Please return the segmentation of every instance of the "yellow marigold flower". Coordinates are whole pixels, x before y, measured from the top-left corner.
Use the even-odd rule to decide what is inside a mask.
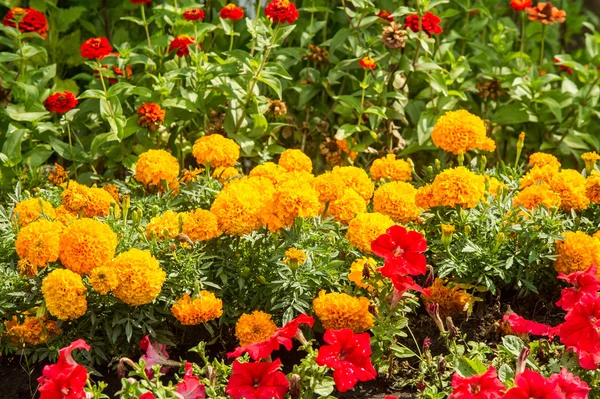
[[[117,271],[119,283],[117,287],[113,290],[113,294],[122,301],[132,306],[137,306],[146,304],[151,302],[157,297],[161,290],[166,278],[166,273],[160,266],[158,261],[148,252],[133,248],[128,251],[120,254],[112,260],[110,266],[113,270]]]
[[[396,159],[395,154],[388,154],[386,157],[377,159],[372,163],[370,170],[371,178],[376,181],[389,179],[392,181],[410,181],[412,178],[412,169],[409,163],[401,159]]]
[[[61,320],[74,320],[84,315],[87,309],[86,292],[81,276],[71,270],[63,269],[55,269],[46,276],[42,282],[41,290],[48,310],[51,315]]]
[[[366,297],[353,297],[344,293],[326,293],[323,289],[313,301],[313,308],[317,316],[325,329],[337,330],[347,328],[356,333],[360,333],[372,327],[373,323],[373,315],[368,311],[370,303]]]
[[[164,185],[163,181],[167,183],[170,189],[178,187],[179,164],[176,158],[164,150],[150,150],[141,154],[136,165],[135,176],[136,180],[149,187],[164,190]]]
[[[277,326],[271,319],[271,315],[260,311],[255,311],[251,314],[242,314],[236,323],[235,334],[241,346],[249,345],[250,344],[263,341],[267,339],[277,330]]]
[[[25,259],[32,265],[39,267],[45,267],[48,263],[57,261],[59,254],[59,242],[64,226],[60,223],[41,219],[37,221],[33,222],[22,228],[19,232],[15,243],[16,251],[21,259]]]
[[[351,220],[348,226],[348,230],[346,236],[350,243],[362,251],[369,254],[372,253],[371,248],[371,242],[386,232],[387,229],[395,224],[393,220],[388,216],[376,212],[374,213],[361,213]]]
[[[35,277],[37,275],[38,271],[38,266],[32,264],[29,260],[25,259],[20,259],[17,263],[17,267],[21,276],[25,276],[31,278]]]
[[[213,172],[212,177],[218,180],[222,183],[224,183],[228,180],[236,176],[240,176],[240,172],[234,167],[224,167],[220,166],[222,167],[217,167]]]
[[[116,204],[116,201],[110,193],[103,189],[94,187],[89,189],[89,196],[85,205],[83,209],[83,216],[89,218],[100,216],[108,216],[111,208],[111,204]],[[119,207],[117,204],[115,208],[119,213]]]
[[[213,134],[199,138],[193,146],[193,154],[199,164],[216,168],[221,166],[226,167],[234,166],[240,155],[240,146],[233,140],[217,134]]]
[[[103,185],[102,189],[111,195],[111,196],[117,204],[120,203],[121,199],[119,190],[117,186],[113,184],[109,184],[104,186]]]
[[[557,272],[565,274],[570,274],[577,271],[585,271],[592,265],[600,265],[600,240],[589,236],[581,231],[576,232],[566,232],[562,234],[565,240],[556,242],[556,251],[557,257],[553,266]]]
[[[561,203],[561,197],[557,193],[553,192],[547,184],[543,183],[544,184],[530,186],[520,191],[513,199],[513,206],[516,207],[521,206],[529,210],[536,208],[540,205],[544,206],[548,209],[559,207]]]
[[[65,226],[67,226],[73,222],[77,217],[78,216],[69,211],[62,205],[61,205],[56,208],[55,207],[56,219],[55,217],[54,221],[62,223]]]
[[[457,286],[451,286],[445,285],[442,279],[437,278],[429,289],[430,291],[430,295],[420,295],[425,305],[436,303],[439,305],[440,318],[444,319],[447,317],[453,317],[458,315],[466,310],[468,305],[472,298],[468,293]]]
[[[423,210],[416,205],[415,199],[417,191],[410,183],[396,181],[383,184],[375,192],[373,199],[373,211],[389,216],[395,223],[406,223],[416,221],[419,217]]]
[[[54,219],[56,216],[55,210],[50,203],[40,198],[32,198],[30,199],[24,200],[16,204],[14,209],[12,218],[22,227],[45,216],[50,219]]]
[[[582,160],[587,163],[589,162],[594,163],[600,160],[600,155],[595,152],[589,152],[582,154],[581,157]]]
[[[348,279],[356,284],[360,288],[368,289],[370,292],[374,289],[373,285],[368,282],[370,275],[376,271],[377,265],[376,261],[372,258],[368,257],[362,257],[353,262],[350,268],[350,271],[348,275]]]
[[[374,189],[374,184],[363,169],[351,166],[345,167],[334,167],[332,173],[342,179],[347,188],[351,188],[355,191],[368,203],[373,195]]]
[[[187,170],[187,169],[183,171],[183,175],[180,180],[182,184],[183,183],[186,184],[194,181],[199,180],[201,173],[205,170],[202,168],[196,168],[191,170]]]
[[[590,201],[586,195],[586,179],[578,171],[570,169],[566,169],[554,175],[550,183],[550,189],[561,196],[561,209],[567,211],[571,211],[571,209],[579,210],[586,209],[589,205]]]
[[[218,318],[222,315],[222,299],[216,298],[214,294],[207,291],[201,291],[199,297],[192,298],[187,294],[185,294],[180,298],[176,302],[171,308],[171,311],[175,318],[183,325],[195,325],[206,322]]]
[[[300,249],[292,247],[285,251],[285,257],[283,260],[283,264],[288,264],[292,262],[296,262],[298,265],[302,265],[306,261],[307,257],[306,253]]]
[[[278,183],[274,186],[277,187],[285,183],[291,181],[298,181],[312,185],[314,182],[315,176],[311,173],[304,171],[295,171],[291,172],[286,172],[281,174]]]
[[[487,151],[491,151],[495,150],[495,142],[486,136],[487,131],[483,120],[465,110],[449,111],[438,119],[433,129],[431,137],[436,146],[454,154],[462,154],[475,149]]]
[[[327,209],[327,215],[332,216],[341,223],[346,225],[358,214],[367,212],[367,207],[363,198],[357,193],[353,189],[347,188],[342,196],[330,203]]]
[[[595,233],[594,233],[592,237],[598,240],[600,240],[600,230],[598,231]]]
[[[166,212],[159,216],[153,217],[146,226],[146,236],[149,240],[155,235],[159,240],[167,237],[170,239],[176,237],[180,232],[180,219],[186,220],[188,213],[178,213],[168,209]]]
[[[62,204],[66,210],[73,214],[81,213],[83,217],[91,218],[98,216],[108,216],[111,208],[111,204],[116,202],[112,195],[106,190],[98,188],[89,188],[74,181],[70,181],[67,187],[62,194]]]
[[[346,190],[346,183],[339,174],[335,174],[331,172],[327,172],[316,177],[313,181],[313,187],[319,192],[319,201],[323,204],[334,201],[342,196]]]
[[[84,207],[88,199],[89,193],[88,194],[89,189],[87,186],[79,184],[75,181],[71,180],[65,185],[64,190],[62,194],[62,206],[69,212],[73,214],[78,214]]]
[[[310,158],[304,154],[301,150],[295,149],[286,149],[281,155],[279,160],[278,165],[288,172],[293,172],[302,171],[310,173],[312,172],[312,162]]]
[[[460,206],[464,208],[474,208],[483,197],[485,192],[485,178],[470,171],[464,167],[456,167],[458,168],[448,169],[436,176],[430,188],[419,188],[425,192],[417,196],[416,202],[418,206],[423,205],[425,201],[423,197],[431,196],[430,206],[446,206],[451,207]],[[428,189],[431,189],[431,193],[426,193]]]
[[[596,171],[592,171],[591,175],[587,178],[585,186],[586,190],[586,195],[590,201],[597,204],[600,203],[600,173]]]
[[[520,188],[522,189],[529,186],[538,184],[543,183],[550,183],[555,175],[559,173],[558,168],[554,165],[548,164],[550,165],[539,166],[535,166],[526,174],[521,178],[520,183]]]
[[[50,169],[48,176],[48,180],[53,184],[56,185],[60,185],[67,179],[68,179],[69,172],[64,170],[64,168],[60,165],[56,163],[55,162],[54,166]]]
[[[555,156],[545,153],[537,152],[530,155],[529,160],[529,165],[534,166],[540,167],[549,166],[557,170],[562,166],[560,162]]]
[[[433,187],[430,183],[426,185],[421,187],[419,187],[415,195],[415,205],[425,210],[429,209],[433,207],[437,206],[434,199],[433,194]]]
[[[60,247],[59,258],[64,267],[78,274],[89,274],[93,269],[107,264],[114,256],[117,244],[117,236],[108,225],[97,220],[84,218],[76,220],[66,227],[60,239]]]
[[[219,237],[222,233],[219,229],[217,218],[214,214],[209,211],[202,209],[196,209],[196,210],[189,212],[187,217],[183,223],[183,228],[182,232],[186,235],[193,241],[207,241]]]
[[[217,196],[211,207],[210,211],[216,216],[219,228],[222,232],[232,235],[244,235],[256,230],[263,226],[263,221],[266,215],[273,213],[273,203],[274,187],[270,180],[262,177],[246,177],[229,182]]]
[[[258,165],[251,170],[249,174],[250,177],[263,177],[269,179],[274,185],[279,182],[283,174],[287,173],[283,168],[276,164],[272,162],[266,162]]]
[[[485,175],[485,179],[486,183],[487,191],[490,195],[496,195],[498,194],[498,190],[507,190],[507,189],[506,185],[498,180],[497,178]]]
[[[306,218],[318,216],[320,211],[319,194],[308,182],[296,181],[291,180],[280,184],[276,187],[273,199],[273,209],[274,219],[268,222],[270,231],[278,231],[282,227],[287,227],[291,226],[297,217]]]
[[[19,322],[16,316],[13,316],[12,321],[5,323],[6,327],[5,334],[18,342],[28,345],[40,345],[48,342],[53,338],[60,334],[60,329],[56,327],[56,322],[52,320],[46,320],[45,316],[38,318],[33,316],[25,315],[22,323]]]
[[[117,288],[119,284],[119,279],[117,271],[109,266],[104,266],[93,269],[89,276],[88,282],[94,290],[102,295],[107,295],[111,291]]]

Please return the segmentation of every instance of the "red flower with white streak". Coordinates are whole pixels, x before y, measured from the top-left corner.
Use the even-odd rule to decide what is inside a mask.
[[[302,314],[282,327],[278,329],[266,340],[239,347],[232,352],[226,355],[230,358],[234,357],[236,358],[247,352],[253,360],[260,360],[269,357],[273,351],[280,349],[280,345],[283,345],[288,351],[292,349],[292,340],[296,335],[299,329],[300,325],[305,324],[312,327],[314,323],[314,318],[305,314]]]
[[[181,395],[185,399],[202,399],[206,397],[206,391],[204,385],[201,384],[198,377],[193,375],[193,367],[191,363],[187,362],[185,364],[185,373],[183,379],[183,381],[178,383],[177,386],[176,392]]]
[[[426,259],[423,254],[427,249],[427,243],[422,234],[414,231],[408,231],[402,226],[395,225],[391,227],[383,234],[371,243],[371,248],[374,254],[385,259],[385,266],[379,269],[382,275],[388,277],[392,274],[416,275],[425,274],[426,270]]]
[[[233,373],[229,379],[226,389],[226,393],[236,399],[282,399],[286,394],[289,389],[289,382],[284,373],[278,370],[281,366],[281,362],[278,358],[275,362],[263,362],[241,363],[235,360],[232,367]]]
[[[82,399],[86,397],[84,390],[87,381],[88,375],[87,369],[83,366],[79,365],[72,357],[72,351],[76,349],[81,349],[90,350],[90,346],[84,340],[80,339],[73,342],[67,347],[60,349],[59,354],[59,358],[56,364],[44,366],[42,375],[38,380],[39,383],[40,399]]]
[[[515,387],[511,388],[503,397],[503,399],[563,399],[557,389],[557,381],[553,381],[544,377],[538,373],[530,370],[526,370],[522,373],[518,374],[515,378]]]
[[[333,369],[333,378],[337,388],[341,392],[345,392],[351,389],[360,381],[364,382],[375,379],[377,374],[372,365],[370,357],[372,353],[370,343],[370,335],[367,333],[356,334],[347,328],[340,330],[326,330],[324,337],[325,342],[329,344],[321,346],[316,359],[316,363],[321,366],[326,366]]]
[[[570,399],[586,399],[590,390],[588,384],[572,374],[566,369],[562,368],[559,374],[553,374],[550,378],[551,381],[555,381],[557,384],[557,388],[562,394],[561,398]]]
[[[452,385],[453,391],[448,399],[497,399],[501,397],[505,387],[498,378],[495,368],[492,365],[484,374],[480,374],[467,377],[461,377],[458,373],[454,373],[452,380]]]
[[[555,304],[558,306],[567,311],[573,308],[585,294],[596,294],[600,289],[600,280],[597,276],[597,270],[595,266],[592,266],[585,271],[578,271],[567,275],[559,274],[557,278],[563,280],[572,285],[572,288],[564,288],[561,292],[561,299]]]

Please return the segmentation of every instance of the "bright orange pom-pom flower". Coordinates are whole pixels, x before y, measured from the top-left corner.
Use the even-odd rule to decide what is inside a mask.
[[[158,104],[148,102],[141,105],[137,110],[137,114],[139,114],[138,123],[141,127],[145,127],[152,131],[156,131],[159,125],[163,124],[166,113]]]
[[[240,147],[235,141],[217,134],[212,134],[200,138],[194,143],[192,151],[197,162],[202,165],[210,165],[210,167],[215,168],[222,166],[227,167],[234,166],[240,154]]]
[[[97,37],[95,38],[91,38],[87,40],[80,46],[81,56],[87,59],[94,59],[98,60],[108,55],[112,52],[112,47],[108,41],[106,37]]]
[[[297,20],[299,16],[298,11],[294,4],[287,0],[273,0],[266,6],[265,11],[265,15],[272,20],[273,23],[286,23],[291,24]]]
[[[231,4],[228,4],[220,10],[219,14],[222,19],[229,19],[233,21],[239,20],[239,19],[243,18],[244,14],[244,12],[242,8],[230,3]]]
[[[59,257],[62,264],[68,269],[79,274],[88,274],[94,269],[108,263],[114,256],[117,244],[117,236],[108,225],[97,220],[84,218],[73,221],[70,225],[66,227],[60,239],[60,250]]]

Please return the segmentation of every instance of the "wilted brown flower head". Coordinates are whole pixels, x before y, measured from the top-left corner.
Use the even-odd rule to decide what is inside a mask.
[[[330,60],[328,58],[328,50],[311,44],[309,47],[309,52],[303,55],[303,57],[309,60],[309,61],[327,65],[330,64]]]
[[[533,21],[537,21],[547,25],[557,23],[564,23],[566,15],[566,11],[559,9],[553,6],[551,2],[540,2],[535,6],[527,9],[529,20]]]
[[[476,87],[479,91],[479,95],[482,99],[486,99],[489,97],[492,101],[497,101],[499,97],[503,95],[503,91],[501,87],[501,81],[495,77],[493,80],[487,81],[483,81],[477,82]]]
[[[400,25],[392,21],[389,25],[383,28],[382,37],[382,41],[387,48],[394,49],[401,48],[405,47],[405,41],[407,37],[407,31],[402,29],[402,25]]]
[[[269,107],[268,112],[273,114],[273,115],[277,117],[279,116],[283,116],[287,114],[287,107],[285,102],[278,100],[272,100],[268,99],[269,103]]]

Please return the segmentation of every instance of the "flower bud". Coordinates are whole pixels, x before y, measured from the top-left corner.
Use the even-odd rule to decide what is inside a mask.
[[[464,233],[467,237],[469,236],[471,231],[471,227],[469,225],[465,225],[464,229]]]
[[[296,399],[300,397],[301,391],[301,379],[300,375],[296,374],[292,374],[289,380],[290,381],[289,392],[290,395],[292,399]]]
[[[449,331],[450,332],[449,337],[452,339],[457,337],[459,333],[457,328],[454,324],[452,319],[449,315],[446,319],[446,324]]]
[[[519,355],[517,360],[517,364],[515,372],[515,376],[521,373],[525,370],[527,361],[527,357],[528,357],[530,353],[530,349],[526,347],[524,347],[521,351]]]
[[[442,232],[441,241],[447,250],[452,240],[454,232],[455,232],[455,227],[452,225],[442,224],[441,227]]]
[[[441,163],[439,159],[437,157],[434,161],[435,166],[436,170],[441,170]]]
[[[122,203],[123,219],[125,221],[127,221],[129,209],[130,209],[130,196],[128,195],[124,195],[122,199]]]
[[[216,370],[214,370],[212,366],[208,365],[206,371],[206,377],[209,381],[210,386],[215,387],[216,380],[217,374]]]
[[[440,332],[444,333],[445,332],[445,328],[441,319],[439,312],[439,304],[437,303],[430,303],[427,307],[426,309],[428,313],[433,320],[440,331]]]
[[[446,367],[446,363],[445,359],[443,355],[440,355],[439,360],[438,358],[437,371],[438,375],[441,376],[444,374]]]
[[[132,212],[132,222],[134,226],[140,225],[138,224],[140,223],[142,216],[141,211],[138,209],[137,209]]]
[[[518,139],[517,144],[516,146],[518,151],[520,151],[524,148],[524,144],[525,136],[526,136],[525,132],[521,132]]]
[[[480,173],[484,173],[485,169],[487,165],[487,157],[484,155],[483,154],[480,158]]]
[[[496,238],[496,243],[494,249],[494,251],[497,251],[500,246],[505,240],[505,235],[503,232],[499,232]]]
[[[426,388],[426,384],[422,381],[417,381],[415,384],[416,388],[421,392],[423,392]]]
[[[427,271],[427,276],[425,281],[423,285],[423,288],[428,288],[433,284],[435,277],[434,271],[432,266],[428,264],[426,267]]]
[[[155,204],[155,205],[152,206],[151,210],[152,216],[157,216],[159,214],[160,210],[159,206]]]

